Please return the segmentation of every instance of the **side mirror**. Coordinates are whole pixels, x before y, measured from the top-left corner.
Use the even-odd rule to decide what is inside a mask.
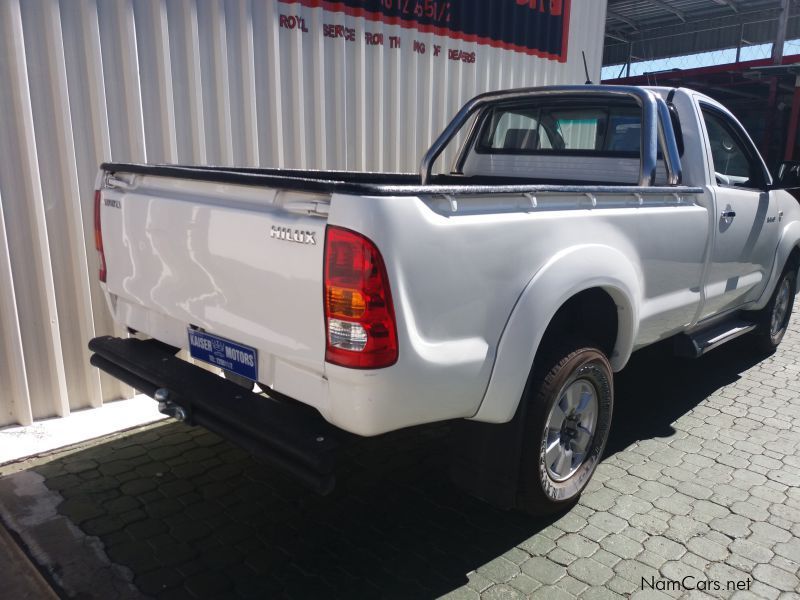
[[[777,172],[771,189],[793,189],[800,188],[800,162],[796,161],[785,161],[780,164]]]

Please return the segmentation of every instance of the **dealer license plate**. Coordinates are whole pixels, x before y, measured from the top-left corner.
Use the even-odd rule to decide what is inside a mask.
[[[192,329],[188,329],[190,356],[224,369],[254,381],[258,381],[257,370],[258,362],[256,349],[218,336]]]

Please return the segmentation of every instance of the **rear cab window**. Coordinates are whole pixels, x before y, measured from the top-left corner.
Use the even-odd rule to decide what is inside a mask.
[[[535,105],[496,107],[484,119],[474,150],[479,153],[518,154],[579,154],[585,156],[615,156],[627,158],[639,158],[641,143],[641,108],[633,102],[620,102],[607,105],[577,105],[553,101],[552,104],[540,103]],[[679,149],[682,155],[683,146],[677,116],[673,111],[672,116]]]
[[[543,151],[560,152],[564,151],[595,152],[616,152],[633,153],[638,156],[641,136],[641,113],[638,107],[624,108],[563,108],[542,106],[534,108],[495,108],[485,123],[482,136],[476,148],[480,151],[503,151],[519,153]]]

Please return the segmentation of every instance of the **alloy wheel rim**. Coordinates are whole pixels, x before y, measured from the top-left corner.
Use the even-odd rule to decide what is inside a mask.
[[[548,476],[554,481],[562,482],[570,478],[581,466],[585,461],[591,448],[597,426],[599,405],[597,389],[589,380],[581,378],[568,383],[560,392],[557,400],[553,405],[549,413],[545,430],[546,442],[544,452],[544,460]]]

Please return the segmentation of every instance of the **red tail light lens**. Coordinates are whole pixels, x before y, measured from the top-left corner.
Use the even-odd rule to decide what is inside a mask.
[[[345,367],[371,369],[386,367],[395,363],[398,355],[396,325],[389,283],[384,263],[379,251],[369,239],[349,230],[329,225],[326,232],[324,270],[324,300],[327,338],[326,349],[326,361]]]
[[[99,270],[99,280],[102,282],[106,282],[107,273],[103,245],[101,223],[101,191],[96,189],[94,197],[94,226],[95,244],[98,255],[100,265]]]

